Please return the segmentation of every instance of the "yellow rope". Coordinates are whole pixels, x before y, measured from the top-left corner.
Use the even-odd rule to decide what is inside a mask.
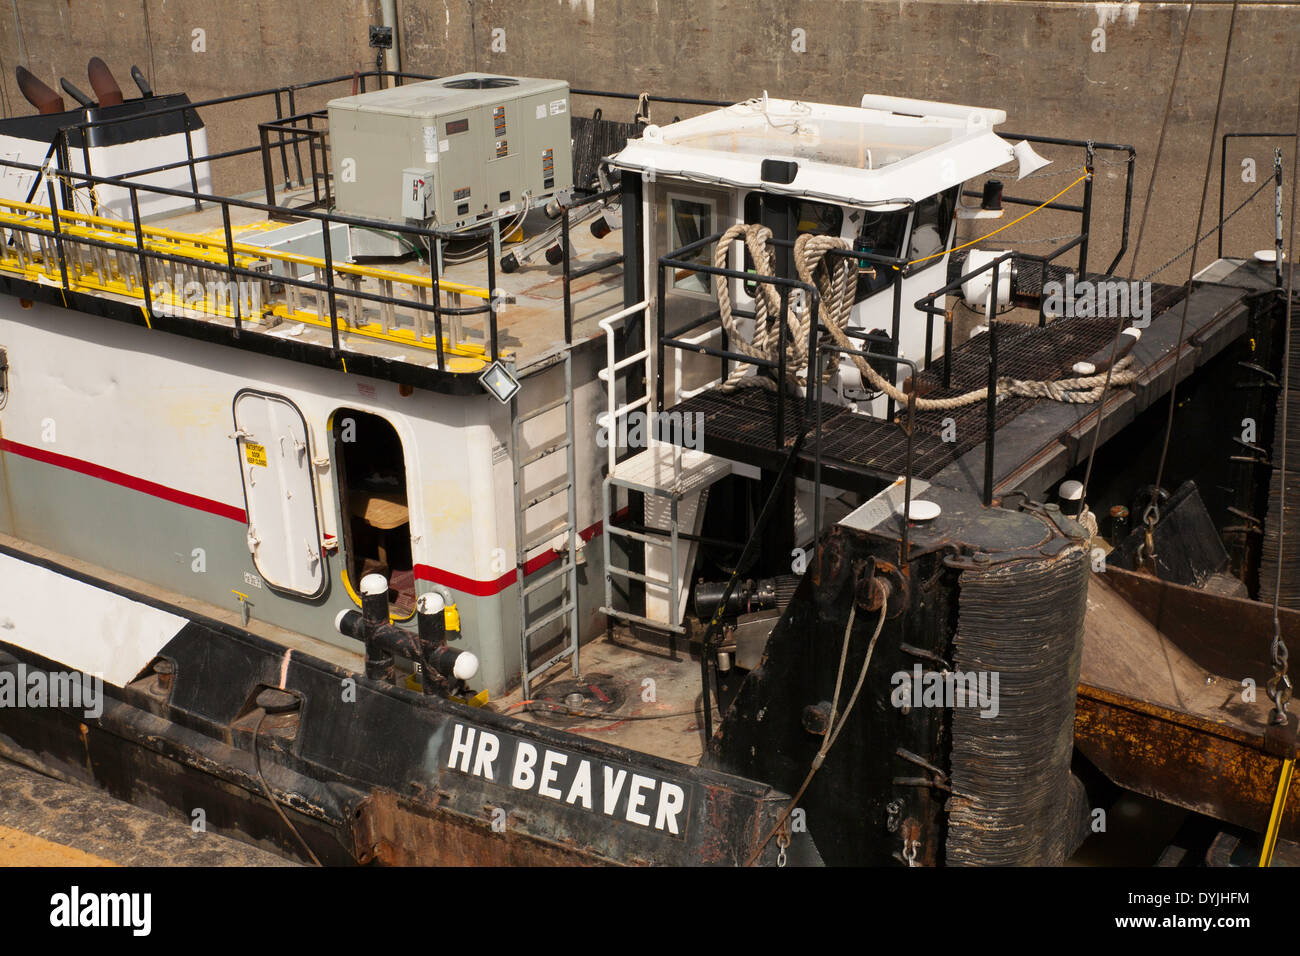
[[[1263,844],[1259,863],[1259,867],[1270,867],[1279,834],[1294,767],[1294,757],[1289,757],[1284,760]]]
[[[1013,226],[1039,211],[1080,183],[1086,180],[1089,174],[1086,173],[1038,206],[1009,223],[975,239],[949,250],[943,250],[937,253],[918,259],[909,261],[906,265],[910,266],[936,258],[967,248],[993,236]],[[894,266],[895,270],[899,270],[899,266]]]

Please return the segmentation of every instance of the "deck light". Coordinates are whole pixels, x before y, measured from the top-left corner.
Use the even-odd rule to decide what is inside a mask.
[[[498,361],[494,361],[479,378],[480,384],[502,404],[508,403],[515,395],[520,388],[518,381],[508,372],[503,364]]]

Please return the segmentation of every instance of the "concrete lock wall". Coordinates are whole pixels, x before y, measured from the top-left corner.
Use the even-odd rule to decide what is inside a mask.
[[[775,96],[851,104],[867,91],[1006,109],[1006,130],[1134,144],[1138,151],[1134,236],[1189,4],[936,0],[396,0],[403,69],[439,75],[475,70],[566,79],[574,86],[737,100],[767,92]],[[16,89],[12,67],[21,62],[53,87],[61,74],[89,92],[84,65],[93,54],[105,58],[129,97],[134,91],[128,68],[137,63],[159,93],[183,90],[196,100],[374,67],[366,26],[382,21],[379,0],[288,0],[214,3],[209,0],[14,0],[0,11],[1,98],[7,116],[33,112]],[[1225,0],[1212,0],[1195,9],[1147,231],[1135,268],[1140,277],[1192,243],[1231,8]],[[1294,130],[1300,70],[1300,2],[1242,3],[1238,11],[1220,132]],[[1229,143],[1227,205],[1229,211],[1271,174],[1273,145],[1283,145],[1288,173],[1293,149],[1288,139]],[[204,110],[213,152],[256,143],[256,122],[274,117],[274,103],[268,100]],[[1091,267],[1105,267],[1117,251],[1123,167],[1100,165]],[[1272,244],[1272,194],[1266,190],[1225,229],[1225,252],[1245,254]],[[218,191],[259,190],[262,176],[256,156],[220,162],[215,169]],[[1003,234],[1009,239],[1070,235],[1077,227],[1064,216],[1043,213]],[[1044,199],[1073,179],[1063,174],[1081,162],[1078,154],[1044,149],[1061,174],[1021,188],[1026,195]],[[299,95],[297,110],[320,109],[329,97],[351,91],[342,85]],[[607,118],[630,119],[632,103],[577,101],[579,112],[601,105]],[[1216,223],[1217,152],[1202,231]],[[1187,259],[1157,277],[1175,283],[1186,278]],[[655,122],[697,111],[656,106]],[[963,223],[963,239],[992,229],[992,225]],[[1256,184],[1243,182],[1243,158],[1254,160]],[[1209,262],[1216,242],[1211,236],[1197,261]]]

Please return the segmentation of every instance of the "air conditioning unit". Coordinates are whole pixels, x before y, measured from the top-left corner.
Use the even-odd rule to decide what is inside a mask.
[[[338,213],[424,227],[461,227],[514,214],[540,204],[560,190],[573,186],[568,85],[564,81],[469,73],[331,100],[327,103],[332,172]],[[393,234],[353,228],[350,235],[352,255],[400,255],[410,244]]]

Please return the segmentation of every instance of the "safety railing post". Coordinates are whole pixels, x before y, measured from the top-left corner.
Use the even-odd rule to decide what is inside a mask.
[[[901,355],[900,337],[901,333],[901,302],[903,275],[903,267],[896,267],[895,270],[892,309],[892,328],[891,337],[892,351],[894,355]],[[888,399],[887,410],[887,419],[892,421],[897,410],[895,401],[892,397]],[[891,370],[892,384],[897,384],[897,372]]]
[[[441,241],[437,236],[426,237],[426,247],[428,251],[431,281],[432,302],[434,319],[434,330],[437,353],[437,364],[439,371],[445,371],[446,361],[442,318],[439,263],[441,247]],[[431,242],[427,239],[432,238]]]
[[[326,279],[327,297],[330,320],[332,348],[332,356],[337,357],[340,347],[336,301],[336,293],[333,275],[333,261],[330,228],[330,223],[327,217],[321,220]]]
[[[789,302],[789,290],[783,287],[778,292],[779,299],[778,324],[777,373],[775,431],[775,447],[779,449],[784,446],[786,372],[787,307]]]
[[[129,196],[135,237],[136,251],[139,263],[141,287],[143,295],[146,318],[153,315],[152,290],[148,265],[148,258],[145,251],[143,236],[143,229],[140,217],[137,190],[134,185],[128,185]]]
[[[660,261],[657,271],[657,282],[656,309],[657,321],[655,375],[656,412],[662,412],[664,408],[664,362],[665,348],[664,344],[666,323],[665,306],[666,280],[665,266]]]
[[[236,277],[232,230],[228,204],[222,202],[221,208],[227,255],[227,270],[233,295],[234,307],[234,326],[236,338],[241,333],[242,302],[241,288],[244,282]]]
[[[1084,185],[1084,193],[1082,219],[1081,225],[1082,239],[1079,249],[1079,265],[1078,269],[1081,279],[1087,276],[1087,264],[1092,201],[1094,184],[1095,150],[1092,143],[1088,143],[1086,147],[1085,167],[1086,177]]]
[[[563,312],[564,340],[566,345],[572,344],[572,319],[571,280],[570,276],[571,264],[569,240],[570,236],[570,211],[568,205],[563,205],[561,218],[562,222],[561,237]]]
[[[47,190],[49,201],[55,251],[58,257],[63,288],[65,292],[70,290],[66,258],[58,204],[54,185],[52,179],[47,179]]]
[[[488,301],[487,305],[489,348],[490,359],[495,362],[498,358],[498,333],[496,277],[496,258],[491,245],[491,238],[488,237],[487,271],[488,275]]]
[[[987,314],[990,358],[988,370],[986,408],[986,425],[983,499],[985,506],[991,506],[992,502],[994,465],[995,423],[997,396],[997,327],[996,314],[998,299],[998,283],[1002,258],[993,262],[989,305]]]

